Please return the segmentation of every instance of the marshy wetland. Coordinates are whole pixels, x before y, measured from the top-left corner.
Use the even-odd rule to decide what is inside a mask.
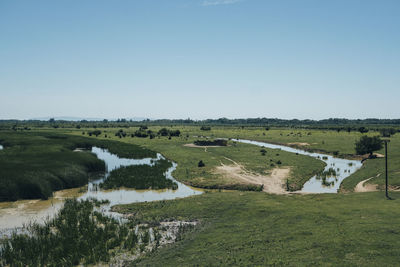
[[[179,264],[168,256],[174,254],[171,248],[205,250],[200,243],[205,241],[204,231],[212,231],[218,240],[226,235],[221,235],[219,227],[235,220],[239,227],[233,227],[245,237],[247,232],[239,225],[249,225],[249,218],[257,219],[257,214],[249,214],[225,221],[231,209],[236,210],[243,205],[243,201],[250,201],[248,208],[258,210],[263,205],[256,207],[264,195],[267,202],[282,203],[276,205],[292,205],[299,208],[286,209],[289,213],[280,210],[278,217],[285,221],[315,215],[311,207],[303,207],[304,202],[310,205],[316,199],[330,203],[340,203],[344,210],[351,208],[352,201],[372,201],[379,195],[345,197],[341,194],[333,194],[330,198],[326,193],[342,192],[345,181],[350,180],[355,183],[360,172],[371,171],[371,164],[382,162],[380,158],[366,160],[362,166],[360,160],[350,154],[345,144],[335,147],[335,151],[310,150],[310,135],[297,136],[285,143],[276,141],[276,135],[283,137],[282,130],[243,129],[210,127],[206,135],[198,127],[177,127],[167,131],[175,133],[178,128],[179,136],[162,135],[139,137],[133,134],[139,130],[133,126],[132,129],[99,129],[100,134],[94,135],[91,129],[85,131],[70,129],[23,132],[1,132],[0,143],[5,147],[0,153],[2,165],[23,166],[16,177],[24,184],[29,176],[36,184],[38,197],[23,194],[24,190],[18,189],[18,196],[4,190],[3,200],[14,196],[20,200],[0,202],[0,223],[4,245],[10,242],[15,249],[5,246],[7,253],[2,255],[9,264],[18,254],[22,264],[50,263],[59,264],[58,256],[52,253],[54,261],[45,256],[35,257],[39,250],[17,250],[40,239],[36,245],[47,252],[50,243],[63,250],[69,251],[68,265],[113,262],[122,265],[132,262],[148,264],[152,256],[165,255],[170,264]],[[58,223],[60,212],[73,217],[82,212],[88,218],[95,218],[95,222],[88,221],[94,232],[101,225],[107,229],[109,245],[97,246],[92,244],[102,242],[93,232],[74,229],[80,236],[57,234],[59,230],[46,231],[64,226]],[[84,235],[92,235],[87,247],[94,247],[92,252],[77,253],[71,248],[63,248],[62,241],[72,237],[77,247]],[[277,261],[271,256],[251,258],[260,264],[268,262],[291,263],[282,253],[282,261]],[[335,210],[331,215],[325,210],[319,216],[328,229],[335,226],[322,216],[349,216]],[[254,262],[239,252],[238,256],[223,258],[220,264],[232,264],[240,258],[246,262]],[[342,142],[343,134],[336,136],[328,132],[320,143]],[[5,167],[0,172],[3,182],[7,183],[7,175],[17,173]],[[265,245],[275,250],[278,240],[274,237]],[[77,173],[82,180],[71,186],[70,179]],[[316,240],[311,233],[300,247]],[[214,140],[226,139],[226,146],[215,145]],[[319,236],[323,229],[304,230]],[[145,131],[160,132],[160,128],[152,126]],[[231,236],[228,242],[244,242]],[[267,205],[265,212],[278,212]],[[219,213],[205,211],[215,209],[219,204]],[[250,193],[245,191],[264,191],[277,196],[258,192]],[[265,228],[253,229],[261,235]],[[396,145],[398,138],[396,134],[391,138]],[[361,263],[358,258],[348,262]],[[285,225],[296,229],[301,226]],[[312,135],[318,135],[319,131],[312,131]],[[198,203],[199,207],[193,208],[193,203]],[[46,162],[38,160],[42,155]],[[231,246],[225,243],[223,250]],[[223,253],[222,248],[213,248]],[[306,197],[297,193],[307,193]],[[35,220],[39,224],[29,224]],[[369,208],[367,213],[374,214]],[[41,180],[45,186],[39,186]],[[189,231],[185,225],[191,225]],[[157,238],[153,231],[159,233]],[[51,168],[46,167],[53,162]],[[269,183],[273,179],[275,184]]]
[[[177,181],[173,178],[172,173],[176,168],[176,163],[166,160],[161,154],[157,153],[155,158],[141,158],[137,159],[121,158],[117,155],[111,153],[106,149],[93,146],[87,149],[81,148],[76,148],[73,150],[77,156],[84,154],[94,154],[100,160],[104,162],[105,166],[104,171],[90,176],[87,185],[79,188],[62,190],[55,192],[54,196],[46,200],[20,200],[13,202],[4,202],[0,203],[0,232],[9,235],[14,227],[21,228],[31,222],[44,222],[46,219],[51,218],[62,208],[65,199],[76,197],[81,200],[92,199],[97,199],[106,203],[101,206],[105,212],[109,211],[110,207],[117,204],[125,204],[129,203],[170,199],[198,194],[202,193],[202,190],[189,187]],[[108,179],[112,178],[115,172],[127,166],[134,166],[145,169],[136,169],[132,172],[137,176],[135,181],[128,185],[118,185],[111,188],[104,188]],[[160,161],[163,166],[158,166]],[[149,172],[151,176],[146,176]],[[157,176],[153,175],[155,171]]]

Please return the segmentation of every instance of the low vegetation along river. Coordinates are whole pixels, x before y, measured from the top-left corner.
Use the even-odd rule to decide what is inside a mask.
[[[108,204],[102,206],[103,212],[111,214],[109,210],[111,206],[118,204],[123,204],[135,202],[140,202],[181,198],[202,193],[202,190],[193,188],[185,185],[177,181],[173,178],[172,173],[177,167],[177,163],[172,163],[172,167],[167,170],[165,177],[172,180],[179,185],[176,190],[169,189],[157,190],[143,190],[121,189],[104,190],[100,189],[99,184],[107,178],[111,171],[123,166],[146,164],[151,165],[158,160],[163,159],[162,154],[157,154],[157,158],[132,159],[120,158],[104,149],[93,147],[92,152],[96,154],[98,158],[104,160],[106,164],[106,174],[98,179],[90,181],[86,190],[72,189],[56,192],[54,197],[48,200],[23,200],[12,202],[6,202],[0,203],[0,236],[9,235],[14,228],[20,228],[32,221],[41,222],[57,213],[63,205],[65,198],[76,197],[80,199],[95,198],[102,200],[109,200]],[[290,152],[314,157],[324,161],[326,164],[324,175],[317,175],[313,177],[306,183],[300,192],[309,193],[336,193],[342,181],[361,167],[361,161],[343,159],[319,153],[315,153],[280,145],[271,144],[263,142],[237,139],[236,141],[274,149],[279,149]],[[77,153],[86,153],[86,152],[78,150]],[[0,149],[4,148],[0,144]]]

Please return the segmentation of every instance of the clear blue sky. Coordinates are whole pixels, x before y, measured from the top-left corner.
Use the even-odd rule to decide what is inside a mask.
[[[112,118],[142,117],[157,118],[191,118],[198,119],[223,117],[234,118],[256,117],[303,118],[317,119],[333,117],[360,118],[400,118],[400,1],[335,0],[331,1],[307,0],[124,0],[108,1],[96,0],[40,1],[0,0],[0,118],[31,118],[49,116],[66,116]]]

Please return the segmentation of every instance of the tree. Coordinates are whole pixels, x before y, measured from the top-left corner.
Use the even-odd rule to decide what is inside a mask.
[[[359,127],[359,129],[358,129],[360,133],[367,133],[369,130],[367,128],[363,127]]]
[[[393,128],[383,128],[379,130],[379,131],[381,135],[381,136],[386,137],[390,137],[390,136],[395,134],[396,132],[397,131]]]
[[[163,128],[158,131],[158,135],[164,136],[168,136],[169,134],[169,130],[167,128]]]
[[[101,134],[101,131],[99,130],[95,130],[90,133],[94,135],[97,137]]]
[[[366,136],[362,136],[359,141],[358,140],[355,144],[355,149],[357,154],[360,155],[366,154],[370,154],[370,158],[371,157],[373,152],[381,149],[382,147],[382,141],[378,136],[370,137]]]

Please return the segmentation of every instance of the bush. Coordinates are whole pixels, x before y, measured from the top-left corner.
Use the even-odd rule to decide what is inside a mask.
[[[127,133],[125,132],[121,129],[119,131],[115,133],[115,136],[118,136],[119,138],[126,137]]]
[[[180,130],[168,130],[167,128],[163,128],[158,131],[158,135],[163,136],[180,136],[181,134]]]
[[[396,132],[397,131],[393,128],[384,128],[379,130],[381,136],[384,137],[390,137],[390,136],[395,134]]]
[[[359,127],[358,131],[361,133],[367,133],[369,130],[367,128],[363,127]]]
[[[101,134],[101,131],[99,130],[96,130],[89,132],[89,136],[94,135],[97,137]]]
[[[360,138],[360,140],[355,143],[355,149],[357,154],[359,155],[370,154],[371,157],[373,152],[381,149],[383,145],[382,144],[382,140],[377,136],[369,137],[365,135]]]
[[[200,146],[227,146],[228,142],[227,140],[221,139],[217,139],[212,141],[210,140],[198,140],[194,141],[194,144]]]
[[[205,131],[210,131],[211,129],[211,127],[209,126],[202,126],[200,129],[200,130]]]
[[[137,130],[136,132],[135,130],[134,136],[142,138],[146,138],[150,135],[145,131],[141,130]]]

